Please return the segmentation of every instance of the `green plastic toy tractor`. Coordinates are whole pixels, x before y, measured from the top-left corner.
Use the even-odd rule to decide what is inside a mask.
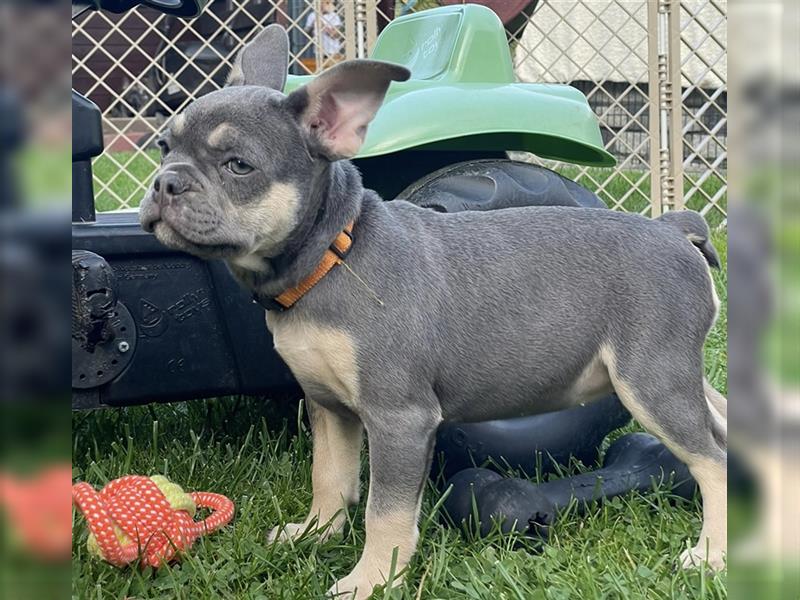
[[[516,83],[504,28],[496,14],[484,6],[467,4],[434,9],[396,19],[381,32],[370,57],[406,65],[413,75],[407,82],[393,83],[356,160],[366,187],[377,190],[386,201],[401,198],[438,211],[484,210],[523,205],[605,206],[592,192],[544,167],[508,160],[506,151],[528,151],[544,158],[585,165],[611,166],[615,159],[603,149],[598,123],[582,92],[565,85]],[[99,109],[88,99],[73,92],[73,406],[119,405],[235,394],[261,394],[273,397],[297,390],[292,374],[275,352],[263,319],[263,312],[233,280],[224,265],[217,261],[206,262],[166,248],[139,227],[136,212],[95,213],[90,159],[103,151]],[[73,0],[74,15],[96,8],[124,11],[138,2],[180,15],[197,14],[206,0]],[[289,76],[286,92],[308,81],[311,77]]]
[[[371,125],[364,145],[356,160],[364,176],[366,186],[377,190],[386,200],[399,197],[443,210],[489,208],[529,203],[559,204],[575,202],[582,205],[603,206],[598,199],[541,167],[506,160],[506,150],[528,151],[540,157],[583,165],[612,166],[616,159],[603,148],[598,122],[583,93],[568,85],[516,83],[508,43],[502,23],[495,13],[482,5],[467,4],[433,9],[395,19],[380,33],[370,58],[402,64],[411,70],[411,80],[393,83],[382,107]],[[312,76],[289,76],[286,86],[287,92],[307,82]],[[564,197],[564,187],[577,198]]]

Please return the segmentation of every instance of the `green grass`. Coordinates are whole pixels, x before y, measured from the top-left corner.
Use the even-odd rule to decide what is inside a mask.
[[[238,509],[233,525],[199,541],[181,563],[155,571],[149,568],[120,570],[90,558],[86,550],[87,531],[84,520],[76,515],[72,565],[73,597],[82,599],[153,598],[203,599],[208,598],[297,599],[320,598],[335,580],[347,574],[357,561],[364,542],[363,504],[352,510],[344,535],[319,544],[308,538],[289,545],[266,545],[265,534],[272,525],[303,519],[311,499],[311,439],[300,408],[293,402],[239,397],[78,413],[73,416],[73,477],[99,486],[126,473],[163,473],[189,490],[215,491],[232,497]],[[524,600],[534,599],[644,598],[651,599],[726,598],[727,572],[710,578],[704,572],[675,570],[676,557],[700,532],[700,501],[677,501],[663,489],[646,496],[635,494],[616,499],[581,516],[570,510],[555,526],[549,543],[541,549],[521,537],[494,534],[483,540],[440,525],[437,503],[439,492],[429,484],[423,505],[420,544],[401,587],[390,591],[379,590],[374,598]],[[706,346],[706,370],[713,385],[727,392],[727,282],[725,269],[714,273],[723,308]],[[714,244],[725,261],[728,235],[724,230],[714,234]],[[113,177],[113,164],[97,162],[97,176]],[[362,476],[362,499],[367,497],[367,476]],[[135,189],[128,180],[114,184]],[[572,471],[584,471],[587,466],[575,465]]]
[[[160,160],[159,150],[147,150],[145,154],[130,152],[119,152],[103,154],[93,162],[93,171],[95,179],[95,206],[98,211],[105,211],[114,210],[120,207],[120,202],[132,208],[139,205]],[[106,185],[108,189],[104,188],[101,184]],[[125,168],[120,170],[119,165]]]
[[[580,174],[580,168],[570,165],[559,166],[557,171],[597,194],[609,206],[613,207],[619,199],[625,197],[629,190],[634,189],[622,203],[622,207],[627,211],[640,213],[650,205],[651,181],[643,170],[627,170],[617,171],[605,168],[590,168],[586,174]],[[713,198],[726,183],[715,175],[710,175],[698,186],[702,193],[694,192],[686,202],[686,208],[700,211],[706,204],[708,198]],[[706,215],[707,220],[712,229],[718,228],[724,222],[724,215],[718,210],[712,208]],[[689,194],[693,184],[700,176],[696,173],[686,173],[684,180],[684,194]],[[727,212],[727,191],[720,196],[717,203],[720,208]]]

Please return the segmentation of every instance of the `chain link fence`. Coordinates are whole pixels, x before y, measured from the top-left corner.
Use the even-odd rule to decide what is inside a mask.
[[[596,191],[609,206],[635,212],[649,212],[651,195],[650,150],[651,101],[649,97],[648,26],[647,1],[585,2],[546,1],[539,4],[529,20],[511,32],[515,70],[520,81],[569,83],[584,93],[598,118],[605,147],[619,160],[613,174],[607,169],[576,168],[547,164],[564,172]],[[535,162],[542,162],[534,157],[529,157]]]
[[[552,167],[591,189],[613,208],[649,214],[662,211],[653,202],[700,209],[713,225],[725,224],[727,205],[727,126],[726,3],[718,0],[658,1],[659,10],[679,10],[679,31],[665,31],[655,12],[655,0],[497,0],[482,2],[493,6],[504,22],[517,78],[521,81],[567,83],[583,91],[597,116],[606,148],[619,159],[615,169],[600,169],[541,161],[535,156],[513,153],[514,157]],[[102,109],[106,151],[95,163],[95,186],[98,210],[136,207],[159,160],[151,142],[161,125],[195,98],[223,84],[236,50],[270,22],[282,23],[289,33],[291,48],[290,73],[315,73],[341,60],[368,55],[381,28],[397,16],[460,1],[453,0],[214,0],[198,19],[185,21],[140,8],[120,16],[97,12],[73,24],[73,85]],[[683,183],[676,200],[668,202],[657,191],[665,175],[663,160],[659,163],[659,132],[664,124],[659,112],[665,92],[658,62],[667,35],[680,40],[680,82],[672,82],[673,92],[680,95],[682,163],[674,165],[676,180]]]
[[[223,85],[236,52],[266,25],[276,22],[286,27],[291,43],[290,73],[299,74],[316,73],[344,58],[355,58],[355,31],[351,4],[322,0],[213,0],[199,18],[187,21],[141,7],[120,15],[97,11],[73,24],[73,86],[101,108],[106,152],[94,163],[96,203],[99,211],[137,206],[159,161],[153,145],[156,134],[170,116],[179,112],[196,98]]]

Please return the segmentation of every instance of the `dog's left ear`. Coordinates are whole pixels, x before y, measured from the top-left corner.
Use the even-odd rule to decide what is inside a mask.
[[[360,59],[343,62],[326,71],[307,84],[291,93],[286,100],[288,107],[296,116],[314,143],[314,149],[331,161],[355,156],[363,143],[369,125],[380,107],[391,81],[406,81],[410,76],[410,71],[402,66],[386,62]]]
[[[289,42],[287,34],[283,27],[277,24],[270,24],[239,52],[228,77],[227,85],[252,85],[263,86],[279,91],[283,91],[287,75],[289,52]]]

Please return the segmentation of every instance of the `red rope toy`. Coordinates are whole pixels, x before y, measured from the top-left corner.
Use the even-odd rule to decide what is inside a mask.
[[[173,559],[178,551],[188,550],[199,536],[214,532],[230,522],[234,513],[234,504],[226,497],[218,494],[201,492],[187,493],[164,477],[126,476],[112,481],[98,492],[88,483],[77,483],[72,486],[72,500],[86,518],[91,534],[88,541],[89,552],[118,567],[122,567],[141,557],[142,566],[158,567]],[[197,507],[211,508],[213,512],[203,521],[194,521],[193,517]]]

